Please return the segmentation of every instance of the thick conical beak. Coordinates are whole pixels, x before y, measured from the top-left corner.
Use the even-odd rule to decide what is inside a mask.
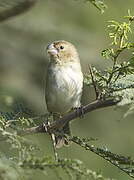
[[[53,55],[57,55],[58,54],[58,50],[55,48],[53,44],[49,44],[51,45],[48,45],[46,49],[48,54]]]

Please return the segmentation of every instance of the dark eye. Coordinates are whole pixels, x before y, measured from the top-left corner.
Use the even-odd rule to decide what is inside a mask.
[[[60,46],[60,49],[64,49],[64,46]]]

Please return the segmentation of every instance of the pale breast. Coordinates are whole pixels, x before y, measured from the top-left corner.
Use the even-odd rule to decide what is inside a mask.
[[[48,111],[52,112],[56,112],[63,113],[69,110],[73,107],[77,107],[80,106],[80,102],[81,98],[83,83],[83,76],[79,65],[78,67],[72,66],[71,65],[66,67],[56,66],[55,67],[49,66],[48,71],[46,87],[46,101],[48,109]]]

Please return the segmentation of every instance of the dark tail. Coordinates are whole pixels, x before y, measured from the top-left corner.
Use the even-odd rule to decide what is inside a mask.
[[[67,135],[71,135],[70,130],[69,123],[67,123],[64,127],[63,129],[58,132],[59,134],[60,135],[56,135],[55,138],[55,145],[56,143],[55,147],[57,148],[60,148],[64,145],[69,145],[69,141],[64,137],[65,133]]]

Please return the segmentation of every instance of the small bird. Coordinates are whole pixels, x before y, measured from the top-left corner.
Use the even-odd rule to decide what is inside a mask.
[[[77,51],[74,45],[68,42],[63,40],[58,40],[60,41],[55,41],[47,46],[47,52],[50,58],[50,60],[47,71],[46,84],[46,89],[45,93],[47,108],[49,112],[53,113],[54,120],[55,120],[61,117],[61,116],[69,111],[74,108],[78,108],[81,107],[81,100],[83,85],[83,74],[81,70],[81,68],[79,56]],[[56,135],[55,138],[56,143],[55,147],[58,148],[62,147],[64,144],[68,144],[68,143],[62,135]],[[65,125],[65,127],[59,132],[62,134],[70,134],[69,123]]]

